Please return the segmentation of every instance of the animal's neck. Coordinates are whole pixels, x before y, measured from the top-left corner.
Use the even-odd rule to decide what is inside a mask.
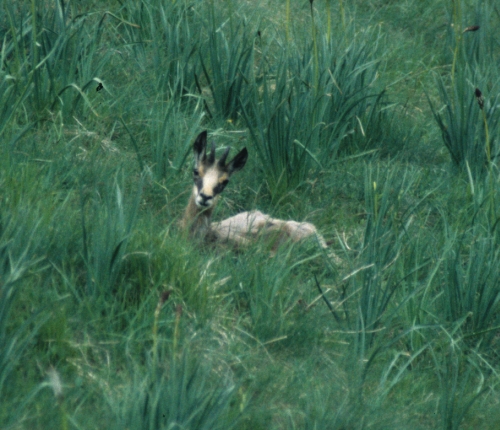
[[[189,231],[190,235],[203,237],[209,234],[211,229],[211,218],[213,210],[213,206],[206,209],[202,209],[197,206],[195,202],[195,198],[194,194],[192,194],[185,212],[182,224],[185,230]]]

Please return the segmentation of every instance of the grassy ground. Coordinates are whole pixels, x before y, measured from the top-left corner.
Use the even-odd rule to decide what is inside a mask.
[[[398,1],[175,1],[65,2],[33,0],[1,3],[0,134],[0,428],[4,429],[159,429],[459,429],[497,429],[500,425],[500,259],[499,236],[500,202],[498,166],[500,45],[496,29],[500,16],[496,2]],[[272,258],[264,240],[238,252],[223,245],[212,247],[188,240],[178,226],[191,189],[191,145],[196,135],[205,128],[220,147],[249,148],[250,160],[225,190],[213,217],[219,220],[244,210],[258,209],[278,218],[313,221],[339,259],[333,259],[313,242],[283,245]]]

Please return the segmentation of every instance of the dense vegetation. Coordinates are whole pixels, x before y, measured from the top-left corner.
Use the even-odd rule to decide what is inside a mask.
[[[495,0],[354,0],[125,0],[109,1],[5,0],[0,7],[0,421],[1,429],[420,429],[500,429],[500,175],[498,167],[500,128],[500,9]],[[250,161],[225,190],[214,217],[219,220],[243,210],[259,209],[276,217],[314,222],[338,258],[324,252],[315,241],[283,245],[273,257],[263,239],[241,251],[224,245],[207,246],[187,238],[177,226],[191,189],[191,146],[195,136],[206,128],[219,147],[249,148]]]

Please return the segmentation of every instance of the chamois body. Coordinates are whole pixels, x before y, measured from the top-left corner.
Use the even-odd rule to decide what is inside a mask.
[[[219,222],[211,222],[211,229],[217,240],[232,242],[239,245],[246,245],[256,240],[262,236],[268,237],[273,243],[273,249],[275,249],[282,243],[288,240],[296,242],[303,240],[314,235],[323,248],[327,248],[327,245],[323,237],[318,233],[316,228],[313,224],[306,222],[299,222],[291,220],[286,221],[272,217],[257,210],[254,211],[244,212]]]
[[[219,160],[215,160],[215,144],[212,143],[210,153],[207,155],[207,132],[203,131],[196,139],[193,146],[195,161],[193,172],[194,186],[181,225],[191,236],[210,241],[229,242],[241,247],[251,243],[262,236],[269,237],[273,242],[273,250],[277,248],[280,244],[288,240],[296,242],[314,236],[323,248],[327,247],[325,240],[317,231],[314,225],[306,222],[286,221],[274,218],[259,211],[243,212],[219,222],[212,222],[211,217],[218,196],[226,186],[232,174],[243,168],[249,155],[245,147],[226,165],[229,148],[228,146]]]

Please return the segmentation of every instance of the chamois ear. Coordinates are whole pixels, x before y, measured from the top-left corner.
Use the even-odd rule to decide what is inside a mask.
[[[207,135],[207,131],[205,130],[198,135],[193,145],[193,151],[197,162],[206,158],[206,153]]]
[[[229,173],[230,174],[234,174],[233,173],[242,169],[245,165],[247,161],[248,157],[248,152],[245,146],[227,165],[226,168]]]

